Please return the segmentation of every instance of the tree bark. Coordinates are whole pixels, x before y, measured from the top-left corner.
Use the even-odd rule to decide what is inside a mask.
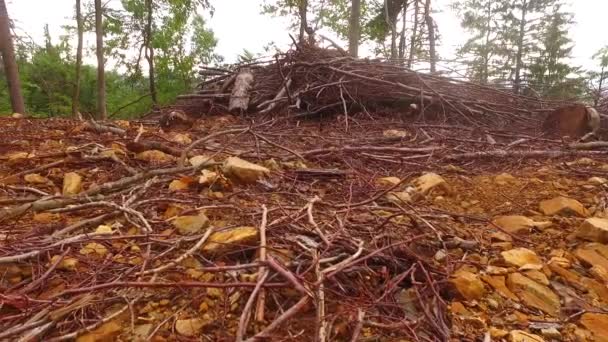
[[[78,38],[76,56],[75,86],[72,101],[72,115],[75,119],[79,117],[80,92],[81,78],[82,61],[83,53],[83,36],[84,30],[83,26],[83,21],[81,9],[81,0],[76,0],[76,10],[77,32],[77,40]]]
[[[353,57],[358,57],[359,44],[360,38],[360,27],[361,5],[361,0],[352,0],[351,9],[350,21],[349,28],[349,54]]]
[[[97,87],[98,94],[97,99],[97,119],[103,120],[107,118],[106,99],[105,68],[103,38],[103,31],[102,8],[101,0],[95,0],[95,16],[97,60],[98,64]]]
[[[405,63],[404,57],[405,59],[406,41],[406,30],[407,24],[406,20],[407,16],[408,3],[409,2],[405,1],[403,6],[402,15],[402,28],[400,33],[399,46],[399,57],[401,64]]]
[[[299,42],[302,43],[305,41],[305,36],[307,29],[308,24],[307,20],[308,0],[299,0],[299,6],[298,10],[299,10],[300,23]]]
[[[152,0],[146,0],[147,20],[145,30],[145,39],[144,39],[146,47],[146,58],[148,62],[149,70],[149,85],[151,98],[154,105],[158,104],[157,95],[155,77],[155,71],[154,52],[152,32],[153,10],[153,5]]]
[[[0,50],[8,84],[12,109],[14,113],[25,114],[25,105],[21,90],[21,86],[11,33],[10,28],[10,22],[5,2],[5,0],[0,0]]]
[[[429,47],[430,69],[431,73],[436,73],[436,51],[435,32],[434,21],[431,15],[431,0],[426,0],[425,7],[425,19],[428,31]]]
[[[419,4],[419,0],[414,0],[415,9],[414,16],[414,20],[412,34],[410,38],[410,49],[407,67],[411,69],[412,68],[415,51],[417,37],[419,21],[419,12],[420,8]]]
[[[523,54],[525,31],[525,22],[527,14],[528,6],[527,0],[523,0],[522,4],[521,15],[521,19],[519,27],[519,34],[517,42],[517,50],[515,72],[515,77],[513,91],[516,95],[520,93],[521,83],[521,71],[523,67],[523,59],[522,61]]]

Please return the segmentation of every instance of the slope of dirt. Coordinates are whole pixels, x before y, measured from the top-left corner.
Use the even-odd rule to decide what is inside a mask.
[[[608,221],[607,201],[608,155],[604,150],[572,150],[561,141],[540,138],[525,132],[487,131],[440,125],[399,123],[389,116],[363,116],[296,122],[277,120],[255,122],[231,116],[216,116],[197,121],[189,130],[163,132],[155,125],[143,122],[116,122],[97,125],[65,120],[1,119],[0,149],[0,340],[157,341],[217,340],[376,341],[604,341],[608,335]]]

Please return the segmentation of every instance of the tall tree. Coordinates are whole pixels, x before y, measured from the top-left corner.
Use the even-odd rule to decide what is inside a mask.
[[[431,73],[435,73],[436,71],[437,56],[436,53],[436,42],[435,23],[431,15],[431,0],[426,0],[425,5],[425,20],[427,27],[429,47],[429,57],[430,69]]]
[[[152,101],[155,105],[158,103],[156,88],[155,71],[154,51],[153,38],[153,27],[152,29],[153,21],[154,9],[152,0],[145,0],[145,9],[147,14],[144,32],[144,41],[145,57],[148,62],[149,78],[150,93]]]
[[[96,43],[97,65],[98,72],[97,73],[97,118],[102,120],[107,118],[106,90],[105,73],[104,46],[103,14],[101,0],[95,0],[95,21]]]
[[[11,106],[14,113],[25,114],[25,106],[21,90],[21,86],[17,64],[14,49],[10,27],[10,21],[6,7],[5,0],[0,0],[0,48],[10,94]]]
[[[420,5],[418,0],[414,0],[414,7],[413,26],[411,35],[410,40],[410,48],[407,65],[408,68],[412,68],[413,60],[415,55],[416,47],[416,43],[418,39],[419,14],[420,10]]]
[[[77,34],[77,44],[75,72],[75,82],[73,95],[72,100],[72,116],[76,118],[79,114],[81,83],[81,76],[83,53],[83,44],[84,26],[81,5],[81,0],[76,0],[75,8],[76,12]]]
[[[353,57],[358,57],[359,44],[360,38],[361,16],[361,0],[352,0],[351,7],[351,11],[349,29],[349,54]]]
[[[591,71],[588,76],[590,83],[590,94],[595,107],[601,106],[604,107],[605,103],[608,99],[608,94],[606,84],[608,81],[608,45],[599,50],[593,55],[593,59],[598,63],[599,71]]]
[[[300,22],[299,39],[300,43],[304,42],[306,33],[308,28],[308,20],[307,16],[308,10],[308,0],[298,0],[298,6]]]

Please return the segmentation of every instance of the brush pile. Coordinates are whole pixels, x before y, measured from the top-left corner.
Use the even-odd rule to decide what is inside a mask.
[[[412,103],[419,107],[418,117],[425,119],[436,119],[444,122],[459,123],[497,128],[517,125],[531,127],[537,125],[540,115],[564,103],[516,95],[490,87],[412,71],[398,64],[380,60],[356,59],[346,56],[343,52],[306,45],[298,45],[296,49],[284,54],[275,56],[275,60],[235,65],[231,69],[203,68],[200,75],[213,77],[201,84],[198,93],[180,96],[180,104],[194,111],[202,112],[235,110],[252,114],[279,113],[294,113],[300,116],[386,111],[404,113]]]

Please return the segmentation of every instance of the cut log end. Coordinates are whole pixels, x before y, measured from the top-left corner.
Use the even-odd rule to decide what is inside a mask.
[[[230,99],[229,106],[229,111],[234,112],[242,113],[246,112],[249,106],[250,100],[250,90],[252,86],[254,81],[254,77],[250,69],[242,69],[235,79],[234,85]]]

